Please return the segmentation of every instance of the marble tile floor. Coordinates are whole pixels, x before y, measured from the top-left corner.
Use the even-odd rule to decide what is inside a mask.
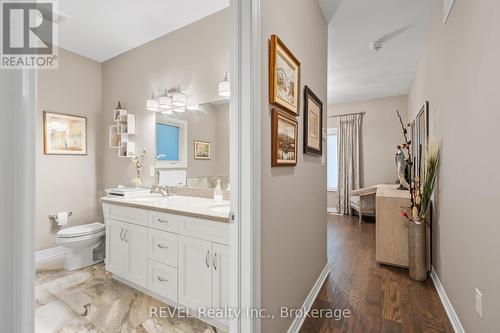
[[[44,261],[37,264],[35,294],[35,333],[154,333],[223,333],[223,332],[195,318],[181,318],[174,316],[158,318],[149,316],[150,307],[165,307],[165,304],[145,294],[111,278],[110,274],[104,270],[104,263],[71,272],[65,271],[63,267],[63,257]]]

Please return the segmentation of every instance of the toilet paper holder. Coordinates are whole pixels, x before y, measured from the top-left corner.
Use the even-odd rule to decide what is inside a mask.
[[[57,214],[52,214],[48,215],[49,220],[56,220],[57,218]],[[68,217],[72,215],[72,213],[70,210],[68,213]]]

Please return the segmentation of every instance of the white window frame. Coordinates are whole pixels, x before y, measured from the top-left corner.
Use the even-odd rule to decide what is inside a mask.
[[[155,119],[155,156],[158,156],[158,152],[156,150],[156,137],[156,124],[159,123],[172,126],[179,127],[179,160],[177,161],[159,160],[155,159],[155,168],[158,169],[178,169],[182,168],[183,169],[187,168],[187,159],[188,137],[188,122],[177,118],[170,118],[164,117],[166,118],[161,120]]]
[[[327,133],[327,144],[328,142],[328,136],[331,135],[337,135],[337,141],[338,139],[338,129],[336,128],[328,128]],[[333,188],[329,187],[327,189],[328,192],[338,192],[338,187]],[[338,162],[338,148],[337,150],[337,164]],[[327,165],[328,163],[328,153],[327,155]],[[337,180],[337,185],[338,183],[338,178]]]

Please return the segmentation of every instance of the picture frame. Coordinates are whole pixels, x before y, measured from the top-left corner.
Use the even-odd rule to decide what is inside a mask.
[[[292,116],[287,112],[273,107],[272,114],[272,138],[271,142],[272,146],[271,152],[272,152],[272,167],[285,166],[295,166],[297,163],[298,127],[298,123],[296,118]]]
[[[210,160],[211,158],[211,144],[212,143],[204,141],[196,140],[194,142],[194,159],[197,160]]]
[[[269,54],[269,98],[270,104],[274,105],[288,111],[297,117],[300,113],[299,109],[300,91],[300,63],[297,59],[281,40],[277,35],[272,35],[270,39]]]
[[[87,155],[87,118],[85,117],[67,114],[44,111],[43,116],[44,153],[46,155]]]
[[[414,174],[422,179],[424,172],[425,167],[427,150],[429,138],[429,103],[430,102],[426,101],[419,111],[415,118],[414,132],[413,135],[415,163],[414,168]]]
[[[323,104],[314,92],[306,85],[304,89],[304,128],[303,151],[306,154],[317,156],[322,156],[323,134]]]

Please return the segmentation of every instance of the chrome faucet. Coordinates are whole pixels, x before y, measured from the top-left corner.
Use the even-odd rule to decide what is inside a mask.
[[[163,196],[168,197],[172,197],[173,195],[169,189],[170,188],[166,185],[153,185],[151,189],[151,193],[161,193]]]

